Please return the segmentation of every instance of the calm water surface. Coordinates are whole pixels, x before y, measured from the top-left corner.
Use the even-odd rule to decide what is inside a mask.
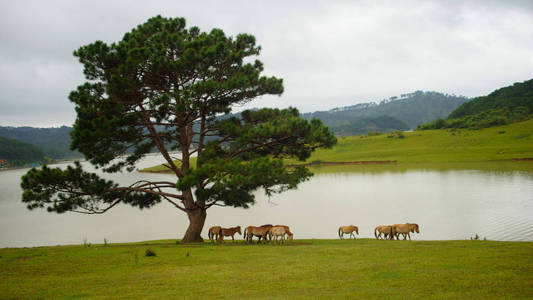
[[[413,235],[413,239],[425,240],[467,239],[476,234],[491,240],[533,241],[533,172],[521,171],[437,170],[396,170],[394,166],[378,170],[315,175],[311,180],[300,185],[298,189],[268,198],[260,192],[256,193],[256,205],[249,209],[213,207],[209,209],[204,232],[205,238],[207,228],[212,225],[233,226],[261,225],[266,223],[287,224],[295,234],[295,238],[337,238],[337,230],[340,225],[358,225],[361,237],[373,237],[373,230],[376,225],[396,223],[415,222],[420,225],[421,233]],[[57,214],[39,210],[29,211],[21,201],[20,178],[28,169],[0,171],[0,247],[12,247],[69,244],[81,244],[85,239],[91,243],[103,243],[104,238],[111,242],[125,242],[172,238],[182,238],[188,223],[186,215],[164,202],[153,208],[142,211],[125,205],[116,207],[101,215],[84,215],[72,213]],[[108,178],[123,184],[129,184],[140,179],[156,179],[173,180],[172,175],[134,173],[104,174]],[[161,157],[153,155],[146,158],[139,167],[150,166],[161,162]]]

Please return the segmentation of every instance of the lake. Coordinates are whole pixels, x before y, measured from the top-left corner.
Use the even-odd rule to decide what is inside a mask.
[[[340,225],[355,225],[359,227],[359,237],[372,238],[375,225],[410,222],[419,223],[421,232],[411,236],[416,240],[440,240],[469,239],[475,235],[492,240],[515,241],[533,241],[533,172],[512,170],[440,169],[423,168],[405,169],[395,165],[368,167],[336,167],[336,173],[319,173],[298,188],[269,198],[260,192],[256,192],[256,204],[249,209],[215,207],[209,208],[203,236],[207,239],[207,230],[211,225],[234,226],[262,225],[268,223],[289,225],[297,238],[338,238],[337,230]],[[186,230],[188,222],[186,215],[165,201],[151,209],[141,210],[124,205],[118,206],[101,215],[86,215],[73,213],[55,214],[41,209],[29,211],[21,201],[20,178],[28,169],[0,171],[0,247],[17,247],[93,243],[103,243],[105,238],[110,243],[181,238]],[[156,179],[173,180],[172,175],[134,173],[105,174],[105,177],[123,184],[129,184],[140,179]],[[163,162],[159,155],[150,155],[141,162],[140,169]],[[93,169],[86,163],[82,163],[88,170]],[[65,163],[57,165],[65,167]]]

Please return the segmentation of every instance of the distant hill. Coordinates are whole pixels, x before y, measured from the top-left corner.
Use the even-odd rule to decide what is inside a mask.
[[[410,130],[409,126],[405,123],[392,117],[384,115],[376,118],[366,118],[356,119],[345,125],[330,127],[330,130],[334,132],[339,135],[345,136],[361,134],[372,132],[389,132],[397,130]]]
[[[523,121],[533,117],[533,79],[520,83],[516,83],[511,86],[501,88],[486,96],[478,97],[469,102],[465,103],[452,112],[447,119],[439,119],[432,123],[421,125],[420,129],[460,128],[483,128],[508,124]]]
[[[70,150],[70,133],[73,129],[72,127],[64,126],[57,128],[45,128],[23,127],[0,127],[0,136],[11,139],[15,139],[38,147],[43,151],[45,156],[56,159],[70,158],[83,157],[80,153]]]
[[[388,121],[396,120],[398,126],[390,129],[399,130],[412,129],[419,125],[433,121],[437,119],[446,117],[455,109],[470,100],[462,96],[449,95],[436,92],[429,92],[417,91],[409,94],[403,94],[399,97],[392,97],[378,103],[374,102],[363,103],[351,106],[336,108],[326,111],[319,111],[311,113],[302,114],[302,117],[307,119],[316,118],[320,119],[335,132],[346,130],[361,133],[365,133],[360,126],[361,122],[368,123],[384,116],[389,117]],[[369,131],[375,131],[374,126],[369,126]],[[350,124],[355,125],[350,127]]]
[[[45,161],[44,153],[37,147],[33,145],[22,142],[14,139],[10,139],[0,136],[0,160],[5,160],[8,162],[8,166],[22,166],[28,163],[38,162],[41,163]]]

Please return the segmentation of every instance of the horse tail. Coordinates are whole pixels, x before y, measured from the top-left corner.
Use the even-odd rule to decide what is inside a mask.
[[[377,232],[378,227],[375,227],[374,234],[376,239],[378,239]]]
[[[340,226],[338,230],[339,238],[341,238],[341,228]]]
[[[211,229],[209,229],[208,232],[208,237],[211,241]]]
[[[247,239],[247,228],[245,228],[244,232],[243,237],[246,242]]]

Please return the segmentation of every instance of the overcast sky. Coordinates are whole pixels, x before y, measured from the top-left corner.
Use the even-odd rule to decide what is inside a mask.
[[[266,75],[273,75],[284,79],[285,93],[280,97],[264,97],[251,103],[250,107],[297,107],[302,113],[382,99],[416,90],[435,91],[472,97],[489,94],[494,89],[533,78],[533,1],[309,1],[230,1],[1,1],[0,23],[0,126],[50,126],[71,125],[75,119],[74,107],[67,99],[68,93],[84,80],[81,66],[72,55],[73,50],[99,39],[109,43],[122,39],[123,34],[157,14],[167,17],[185,17],[188,26],[199,26],[204,32],[216,27],[233,36],[239,33],[252,33],[263,48],[259,59],[263,61]]]

